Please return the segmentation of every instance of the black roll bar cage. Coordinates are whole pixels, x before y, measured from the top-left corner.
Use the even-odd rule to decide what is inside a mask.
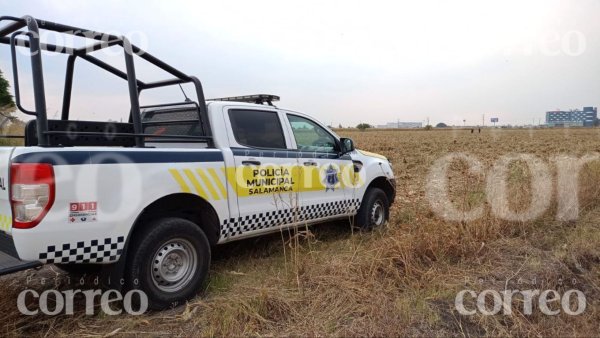
[[[171,135],[158,135],[144,134],[139,97],[142,90],[191,83],[195,86],[196,94],[198,99],[199,121],[203,136],[179,136],[180,138],[202,140],[214,146],[208,118],[206,103],[201,82],[196,77],[186,74],[171,66],[145,51],[134,45],[124,36],[118,36],[33,18],[32,16],[24,16],[20,18],[11,16],[0,16],[0,24],[4,21],[10,22],[0,28],[0,43],[10,45],[14,79],[15,101],[17,108],[26,114],[34,115],[36,119],[38,146],[50,146],[49,135],[65,132],[58,131],[49,131],[47,115],[41,50],[68,55],[62,105],[61,120],[69,120],[72,89],[75,61],[79,58],[85,60],[94,65],[127,81],[131,108],[129,122],[133,124],[134,134],[125,134],[134,137],[136,147],[145,147],[145,137],[161,138],[175,137]],[[30,53],[33,81],[35,111],[28,111],[21,106],[21,95],[19,86],[16,50],[16,46],[29,48]],[[45,43],[40,42],[40,30],[52,31],[100,41],[81,48],[76,48]],[[148,83],[137,79],[134,62],[134,54],[148,62],[172,75],[172,79],[162,80]],[[91,53],[112,46],[121,46],[124,51],[126,71],[124,72],[91,55]],[[18,36],[26,36],[28,40],[22,39],[17,39]],[[70,132],[84,136],[84,132]]]

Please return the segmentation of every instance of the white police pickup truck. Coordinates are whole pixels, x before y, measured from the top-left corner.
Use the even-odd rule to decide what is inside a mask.
[[[141,289],[148,297],[151,308],[159,309],[193,297],[206,279],[214,245],[303,225],[339,218],[351,219],[356,226],[367,229],[383,224],[389,218],[389,208],[395,197],[395,187],[391,165],[385,157],[355,149],[352,140],[338,136],[322,124],[305,114],[272,106],[278,97],[268,94],[205,100],[199,79],[183,73],[133,45],[125,38],[27,17],[0,17],[0,41],[11,48],[16,104],[20,110],[35,117],[25,127],[24,146],[0,148],[0,275],[51,263],[68,270],[102,265],[105,272],[124,283],[124,287]],[[126,81],[131,105],[128,122],[99,122],[76,120],[69,114],[75,64],[76,60],[84,60]],[[47,120],[41,49],[66,55],[67,63],[61,119]],[[195,88],[196,100],[165,104],[140,105],[140,93],[158,88],[188,83]],[[27,50],[32,69],[35,107],[31,111],[22,106],[16,52],[19,48]],[[74,48],[40,43],[40,29],[94,39],[90,47]],[[172,78],[148,83],[136,76],[133,54],[168,73]],[[121,70],[100,60],[94,54],[109,46],[123,46],[126,71]]]

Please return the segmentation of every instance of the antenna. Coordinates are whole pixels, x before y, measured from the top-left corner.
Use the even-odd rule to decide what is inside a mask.
[[[191,101],[187,96],[180,83],[179,86],[185,98],[185,102],[191,102]]]

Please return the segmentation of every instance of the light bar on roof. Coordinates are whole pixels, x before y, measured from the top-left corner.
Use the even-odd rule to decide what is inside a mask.
[[[266,103],[272,105],[272,101],[279,101],[280,97],[275,95],[265,94],[256,94],[254,95],[248,95],[242,96],[228,97],[208,99],[205,101],[225,101],[244,102],[249,103],[262,104]]]

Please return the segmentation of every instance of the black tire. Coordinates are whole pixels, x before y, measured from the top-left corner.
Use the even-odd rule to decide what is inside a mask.
[[[204,233],[196,223],[180,218],[164,218],[140,225],[144,227],[137,233],[130,244],[127,254],[127,263],[124,276],[127,289],[138,289],[144,292],[148,298],[148,307],[152,310],[160,310],[180,305],[198,294],[207,277],[211,259],[211,253],[209,241]],[[182,269],[186,271],[181,278],[180,284],[172,283],[166,277],[177,277]],[[195,266],[192,272],[186,266]],[[176,276],[169,276],[172,272]]]
[[[103,266],[104,265],[98,264],[55,264],[58,268],[72,275],[90,275],[99,274]]]
[[[381,226],[389,219],[389,202],[387,196],[384,191],[378,188],[372,187],[367,190],[355,219],[355,225],[365,232]]]

